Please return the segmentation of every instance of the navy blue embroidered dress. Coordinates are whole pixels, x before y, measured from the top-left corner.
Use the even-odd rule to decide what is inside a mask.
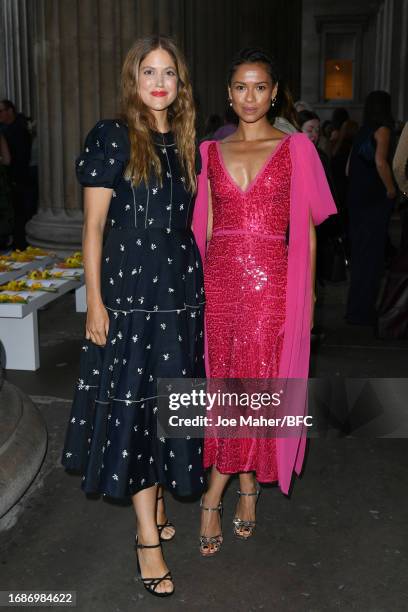
[[[61,461],[66,469],[82,472],[82,488],[86,493],[97,492],[117,498],[127,497],[158,482],[179,495],[194,495],[203,491],[202,440],[158,438],[156,434],[157,402],[157,378],[204,377],[203,341],[204,297],[202,263],[190,226],[194,199],[186,189],[173,134],[152,132],[153,140],[162,165],[162,186],[153,175],[147,186],[143,183],[135,187],[124,175],[130,152],[127,126],[117,120],[99,121],[87,136],[84,150],[76,164],[78,181],[84,186],[113,188],[113,193],[107,220],[109,231],[103,250],[101,268],[102,298],[110,317],[109,331],[105,347],[99,347],[86,339],[83,343],[80,364],[80,375],[76,388]]]

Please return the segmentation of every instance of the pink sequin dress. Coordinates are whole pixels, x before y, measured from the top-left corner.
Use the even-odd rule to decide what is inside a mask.
[[[213,233],[208,247],[204,271],[206,302],[206,323],[210,377],[215,378],[272,378],[278,376],[284,329],[286,301],[287,255],[286,234],[289,222],[291,174],[292,170],[289,143],[290,136],[286,136],[277,146],[255,178],[244,192],[233,180],[224,165],[219,143],[212,143],[208,150],[208,175],[212,193]],[[255,471],[259,482],[272,482],[278,479],[275,438],[241,439],[205,439],[204,467],[215,465],[221,473]]]

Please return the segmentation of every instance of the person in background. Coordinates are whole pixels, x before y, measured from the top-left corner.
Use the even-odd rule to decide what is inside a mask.
[[[204,136],[201,141],[209,140],[213,140],[214,134],[223,124],[222,118],[217,114],[213,114],[208,117],[205,125]]]
[[[398,142],[392,164],[395,178],[400,191],[399,204],[399,211],[401,222],[401,238],[399,248],[393,260],[387,277],[383,294],[378,310],[378,316],[377,333],[380,338],[389,338],[408,339],[408,211],[408,123],[406,123]]]
[[[9,178],[9,168],[11,158],[7,142],[0,131],[0,249],[6,249],[10,244],[14,218],[12,201],[11,200],[11,190]]]
[[[332,132],[330,141],[331,147],[331,167],[334,185],[336,192],[336,198],[340,211],[343,211],[346,206],[348,182],[346,174],[346,168],[355,135],[358,131],[358,124],[349,118],[346,109],[336,109],[339,111],[345,111],[347,116],[339,127],[341,117],[345,118],[345,114],[339,113],[339,119],[334,124],[334,128]],[[333,117],[336,116],[334,112]]]
[[[216,130],[213,134],[213,140],[221,140],[234,133],[237,129],[238,119],[232,108],[229,102],[225,110],[224,119],[224,124]]]
[[[347,201],[349,218],[349,229],[351,248],[351,276],[346,313],[346,319],[349,324],[370,325],[374,323],[376,318],[376,302],[382,273],[384,269],[386,240],[391,212],[396,196],[396,191],[390,163],[390,150],[391,132],[394,124],[391,112],[391,97],[386,91],[373,91],[367,96],[364,109],[363,124],[355,138],[349,161],[349,185]]]
[[[332,129],[333,129],[331,121],[326,120],[322,123],[321,127],[319,143],[319,147],[330,159],[331,153],[331,147],[330,140]]]
[[[299,113],[306,110],[307,111],[314,112],[313,109],[313,108],[308,102],[301,100],[299,100],[295,102],[294,105],[295,110]]]
[[[401,192],[400,205],[399,210],[402,224],[400,250],[404,249],[408,251],[408,121],[404,127],[400,136],[393,160],[393,168],[395,179]]]
[[[13,247],[22,250],[26,248],[27,244],[25,234],[25,227],[29,214],[30,188],[31,184],[29,167],[30,163],[31,149],[31,136],[26,119],[21,113],[17,113],[15,106],[10,100],[4,99],[0,101],[0,123],[3,124],[1,131],[8,145],[10,156],[9,173],[11,185],[11,195],[14,211]]]
[[[344,242],[343,238],[344,230],[344,225],[340,215],[330,216],[330,217],[316,228],[317,242],[316,278],[322,285],[327,281],[337,282],[346,280],[346,258],[344,250]],[[325,152],[321,150],[320,145],[321,130],[320,127],[320,120],[317,114],[310,111],[305,110],[298,113],[298,120],[301,131],[305,134],[314,145],[320,157],[333,198],[335,198],[335,192],[329,158]],[[315,328],[312,333],[312,340],[317,331]]]
[[[335,109],[334,109],[331,120],[331,124],[332,128],[330,136],[330,140],[332,151],[335,147],[340,135],[340,130],[343,124],[350,118],[347,109],[340,107]]]
[[[279,112],[273,122],[273,127],[287,134],[295,133],[299,131],[297,112],[295,104],[294,104],[292,95],[288,87],[283,83],[281,83],[279,106]]]

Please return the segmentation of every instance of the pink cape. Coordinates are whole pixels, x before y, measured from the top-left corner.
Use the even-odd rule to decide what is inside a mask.
[[[310,345],[311,282],[309,232],[309,214],[315,225],[321,224],[328,216],[337,212],[319,156],[314,146],[303,133],[294,133],[289,139],[292,166],[288,258],[288,272],[286,294],[286,315],[284,335],[279,374],[279,378],[307,380],[309,369]],[[299,476],[303,463],[307,436],[303,435],[277,438],[277,457],[279,485],[282,492],[288,494],[294,470]],[[202,167],[198,180],[198,188],[193,217],[193,232],[205,266],[208,207],[208,180],[207,176],[208,148],[212,141],[205,141],[200,146]],[[205,360],[207,377],[211,376],[208,357],[207,335],[205,333]],[[307,397],[305,388],[303,405],[298,408],[298,414],[305,414]]]

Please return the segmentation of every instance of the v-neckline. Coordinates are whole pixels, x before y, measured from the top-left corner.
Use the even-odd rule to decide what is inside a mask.
[[[269,164],[272,160],[285,141],[292,135],[288,134],[282,138],[271,153],[266,159],[264,163],[261,168],[250,182],[244,191],[235,181],[227,169],[224,160],[221,150],[219,141],[215,142],[219,160],[225,174],[229,181],[236,190],[242,195],[247,195],[257,182],[264,172]]]

